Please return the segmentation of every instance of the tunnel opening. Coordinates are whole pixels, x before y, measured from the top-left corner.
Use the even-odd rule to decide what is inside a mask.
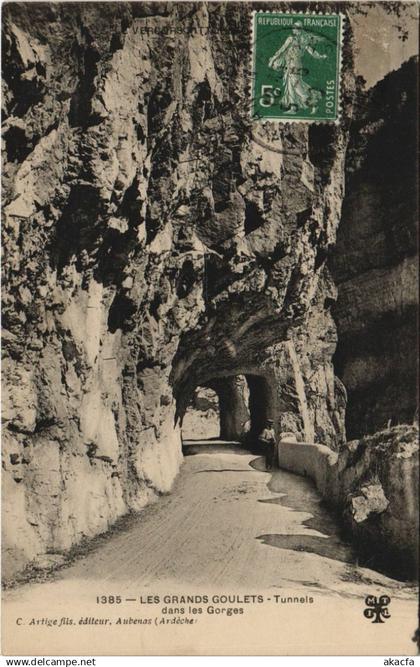
[[[267,378],[261,375],[245,374],[214,378],[195,388],[192,393],[184,413],[181,418],[181,432],[183,442],[190,441],[204,441],[208,440],[239,443],[243,446],[252,450],[258,447],[258,437],[266,426],[268,419],[274,419],[274,405],[272,388]]]
[[[256,440],[266,425],[268,419],[274,419],[274,408],[272,396],[272,391],[269,383],[266,377],[261,375],[247,375],[246,378],[249,389],[249,402],[250,424],[249,439]]]
[[[182,440],[210,440],[220,438],[220,411],[219,398],[215,390],[207,386],[200,386],[195,389],[182,421]]]

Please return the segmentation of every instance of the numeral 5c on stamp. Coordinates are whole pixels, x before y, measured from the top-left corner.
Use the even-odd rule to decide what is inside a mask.
[[[343,14],[324,14],[276,13],[254,11],[253,16],[253,47],[252,116],[260,120],[268,119],[286,122],[338,122],[340,113],[340,81],[343,23]]]

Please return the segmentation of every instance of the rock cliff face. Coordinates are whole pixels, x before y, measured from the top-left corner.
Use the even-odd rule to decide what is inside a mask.
[[[346,195],[331,268],[340,293],[333,313],[337,323],[339,342],[335,359],[335,367],[348,392],[346,423],[349,438],[356,438],[399,423],[412,423],[416,411],[417,325],[417,243],[416,126],[417,118],[416,81],[417,69],[415,60],[406,62],[398,71],[391,73],[368,92],[360,95],[359,106],[351,131],[346,163]]]
[[[400,578],[416,578],[418,574],[419,520],[418,508],[419,488],[419,431],[417,426],[400,425],[349,443],[341,450],[337,466],[336,495],[344,508],[345,525],[355,540],[361,554],[372,562],[373,557],[376,563]]]
[[[254,431],[270,412],[278,428],[335,447],[344,439],[345,392],[330,363],[336,344],[336,329],[330,311],[337,294],[324,260],[335,240],[341,210],[348,106],[352,81],[348,52],[344,59],[344,125],[337,127],[258,125],[248,114],[250,4],[158,3],[8,4],[4,10],[4,214],[4,384],[10,396],[4,415],[5,573],[8,577],[41,554],[59,554],[85,537],[105,531],[122,513],[140,509],[170,488],[182,460],[179,423],[196,387],[241,374],[250,378],[250,405]]]

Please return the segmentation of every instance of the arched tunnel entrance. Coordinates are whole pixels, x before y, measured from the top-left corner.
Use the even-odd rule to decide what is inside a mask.
[[[181,417],[181,431],[183,441],[207,440],[237,442],[254,449],[257,444],[258,436],[266,425],[267,419],[275,419],[275,412],[273,387],[264,375],[247,374],[213,378],[194,389],[184,413]]]

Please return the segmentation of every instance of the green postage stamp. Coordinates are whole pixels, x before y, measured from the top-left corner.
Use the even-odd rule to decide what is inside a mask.
[[[342,14],[313,14],[255,11],[253,15],[252,64],[252,117],[258,120],[278,120],[284,122],[338,122],[340,113],[340,82],[343,22],[344,18]]]

